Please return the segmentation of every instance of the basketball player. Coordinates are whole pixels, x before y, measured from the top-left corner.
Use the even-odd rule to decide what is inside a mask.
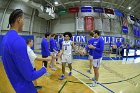
[[[62,77],[61,75],[60,80],[63,80],[65,77],[65,68],[67,62],[68,64],[68,66],[70,70],[69,75],[70,77],[72,74],[72,48],[74,48],[75,50],[74,42],[73,42],[70,40],[72,36],[73,35],[69,32],[65,32],[63,35],[64,37],[64,41],[62,43],[62,50],[60,54],[61,56],[62,54]]]
[[[129,48],[130,50],[130,46],[127,41],[125,45],[126,51],[126,62],[128,58]]]
[[[90,69],[86,72],[90,72],[88,73],[92,74],[92,68],[93,56],[92,57],[93,53],[93,49],[90,49],[87,47],[89,50],[89,58],[88,58],[90,63],[89,67],[90,65]],[[94,36],[93,32],[89,32],[91,33],[89,34],[91,38],[88,40],[88,45],[87,46],[93,43],[92,40],[93,42],[94,37],[92,36]]]
[[[59,38],[59,51],[57,59],[57,63],[59,64],[61,57],[60,56],[60,52],[62,49],[63,36],[62,33]]]
[[[90,86],[93,87],[97,85],[97,82],[99,78],[99,71],[100,63],[102,59],[103,52],[104,48],[104,41],[102,37],[100,36],[100,32],[98,30],[94,30],[93,32],[94,36],[94,40],[93,38],[91,42],[93,43],[89,45],[88,46],[89,49],[93,49],[93,55],[92,53],[93,58],[93,62],[92,63],[94,71],[94,76],[96,77],[92,78],[93,82]],[[85,54],[81,52],[80,52],[81,55]]]
[[[94,59],[93,64],[94,74],[95,78],[92,80],[94,80],[92,86],[91,84],[92,87],[96,86],[97,82],[95,81],[98,81],[99,77],[99,72],[100,62],[101,62],[104,49],[104,41],[102,37],[100,36],[100,32],[97,30],[96,30],[92,33],[94,33],[94,38],[96,39],[93,39],[93,44],[87,46],[91,49],[93,49],[93,61]]]
[[[16,93],[35,93],[37,92],[34,86],[32,81],[35,80],[43,75],[46,71],[45,67],[43,67],[39,70],[38,71],[34,71],[28,56],[27,51],[27,46],[25,40],[17,33],[21,32],[23,27],[24,21],[23,11],[20,9],[15,9],[10,15],[9,19],[10,29],[6,34],[3,39],[2,46],[2,59],[5,70],[8,77]]]
[[[62,50],[62,45],[63,39],[63,35],[60,35],[59,42],[59,50]]]
[[[33,45],[33,40],[31,39],[29,39],[26,41],[27,45],[27,52],[31,63],[34,69],[35,70],[36,70],[34,62],[35,60],[38,61],[51,61],[51,58],[46,57],[48,58],[41,58],[36,56],[36,55],[31,48]],[[37,86],[37,81],[35,79],[34,84],[36,88],[36,89],[41,88],[41,86]]]
[[[49,45],[50,34],[48,33],[46,33],[45,36],[45,38],[42,38],[41,45],[41,50],[42,58],[48,58],[46,57],[50,56]],[[48,61],[44,60],[43,63],[46,68],[47,68]],[[43,75],[48,76],[49,76],[51,75],[47,72]]]
[[[52,57],[51,65],[49,66],[53,69],[51,70],[56,70],[56,68],[54,68],[54,64],[56,61],[57,56],[58,52],[58,49],[56,41],[54,38],[55,38],[56,34],[52,34],[50,40],[50,50]]]
[[[117,39],[116,46],[117,46],[116,53],[116,59],[118,55],[119,58],[120,56],[121,47],[122,43],[120,41],[120,39]]]

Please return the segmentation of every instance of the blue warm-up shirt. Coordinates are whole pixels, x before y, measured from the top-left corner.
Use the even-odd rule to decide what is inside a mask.
[[[54,52],[54,50],[58,51],[57,43],[56,42],[54,38],[50,38],[50,52]]]
[[[17,93],[36,93],[36,90],[32,82],[34,80],[38,78],[43,75],[46,71],[47,70],[43,67],[39,70],[38,71],[34,71],[34,70],[29,59],[27,52],[27,46],[25,40],[20,36],[18,34],[15,30],[9,30],[5,36],[4,37],[2,43],[2,59],[4,67],[4,68],[9,79],[12,85],[16,92]]]
[[[101,58],[104,50],[104,41],[102,37],[98,37],[100,38],[95,38],[92,40],[93,44],[91,44],[97,48],[93,49],[93,59],[97,59]]]
[[[89,55],[93,55],[93,49],[89,49],[88,46],[88,45],[93,44],[94,40],[94,38],[90,38],[88,41],[88,43],[85,47],[85,48],[89,53]]]
[[[44,38],[43,37],[41,44],[41,52],[42,56],[46,56],[46,57],[50,56],[49,46],[49,42]]]
[[[122,44],[121,42],[116,42],[117,49],[118,48],[120,48]]]
[[[63,38],[60,38],[59,41],[59,50],[62,50],[62,46]]]

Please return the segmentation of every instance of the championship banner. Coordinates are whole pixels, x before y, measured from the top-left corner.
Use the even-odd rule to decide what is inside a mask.
[[[85,16],[84,20],[85,18],[85,30],[88,31],[93,31],[94,29],[94,24],[93,26],[94,18],[91,16]]]
[[[135,40],[135,45],[140,46],[140,40]]]
[[[108,19],[103,19],[103,31],[106,32],[110,32],[110,20]]]
[[[98,19],[94,19],[95,29],[101,31],[102,31],[102,22],[101,18],[96,18]]]
[[[69,13],[78,13],[79,11],[79,7],[70,7],[69,9]]]
[[[81,12],[92,12],[92,7],[81,7]]]
[[[111,19],[111,26],[114,31],[114,33],[120,33],[122,25],[121,27],[121,25],[119,20]]]
[[[123,33],[128,34],[128,27],[124,26],[122,26],[122,31]]]
[[[104,9],[100,7],[93,7],[93,11],[99,13],[104,13]]]
[[[137,28],[134,24],[133,26],[133,31],[135,38],[137,35]]]
[[[118,9],[114,9],[115,15],[119,17],[123,17],[124,16],[122,12]]]
[[[77,16],[76,21],[76,30],[79,31],[84,31],[84,18],[83,17],[79,17],[79,19]]]
[[[110,14],[114,15],[114,13],[113,9],[108,8],[104,8],[106,14]]]

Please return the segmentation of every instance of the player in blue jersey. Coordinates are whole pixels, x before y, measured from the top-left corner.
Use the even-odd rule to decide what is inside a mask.
[[[93,49],[89,49],[88,46],[89,45],[93,43],[94,36],[93,38],[94,35],[93,32],[90,32],[89,34],[91,38],[88,40],[88,43],[85,47],[84,52],[86,53],[87,50],[89,53],[89,58],[88,56],[89,61],[89,65],[90,63],[89,67],[90,69],[86,72],[90,72],[88,73],[92,74],[92,68],[93,56]],[[86,51],[85,52],[85,50],[86,50]]]
[[[117,39],[116,46],[117,46],[116,51],[116,58],[122,56],[120,54],[121,50],[122,42],[121,44],[120,39]]]
[[[56,70],[56,68],[54,68],[54,64],[55,64],[58,52],[58,49],[56,41],[54,38],[56,37],[56,34],[52,34],[50,40],[50,51],[52,56],[52,60],[50,66],[52,69],[52,70]]]
[[[63,35],[60,35],[59,42],[59,50],[62,50],[62,45],[63,39]]]
[[[50,38],[50,34],[48,33],[46,33],[44,38],[42,38],[41,45],[41,50],[42,58],[48,58],[46,57],[50,56],[49,46],[50,44],[49,45]],[[47,68],[48,61],[43,61],[45,67]],[[43,75],[49,76],[51,75],[47,72]]]
[[[104,48],[104,41],[102,37],[100,36],[100,32],[98,30],[94,30],[93,32],[94,36],[94,40],[93,38],[91,42],[93,42],[89,45],[88,46],[89,49],[93,49],[93,55],[92,53],[93,58],[93,62],[92,63],[94,71],[94,78],[92,78],[93,82],[90,86],[92,86],[92,87],[97,85],[97,82],[99,78],[99,69],[103,54]],[[82,53],[82,55],[85,53],[80,52],[81,55]]]
[[[23,26],[24,22],[24,15],[22,10],[20,9],[15,9],[10,15],[9,19],[10,29],[6,34],[3,39],[2,44],[2,59],[4,67],[4,68],[9,79],[16,93],[35,93],[37,92],[34,86],[32,81],[40,77],[45,73],[46,73],[46,68],[43,66],[40,70],[36,71],[34,70],[32,66],[29,58],[27,52],[27,46],[25,41],[18,33],[22,31]]]
[[[100,63],[102,59],[104,48],[104,41],[102,37],[100,36],[100,32],[97,30],[96,30],[92,33],[94,33],[94,38],[96,39],[93,39],[93,44],[87,46],[91,49],[93,49],[93,61],[94,75],[95,76],[94,79],[93,84],[90,86],[96,86],[97,82],[95,81],[98,81],[99,77],[99,71]]]

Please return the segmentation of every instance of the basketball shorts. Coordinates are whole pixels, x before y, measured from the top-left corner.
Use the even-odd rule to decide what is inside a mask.
[[[93,56],[91,55],[89,55],[88,58],[89,60],[93,60]]]
[[[93,66],[99,68],[101,63],[102,58],[98,58],[100,59],[93,59],[93,63],[92,61]]]
[[[58,52],[51,52],[51,55],[55,57],[57,56]]]
[[[62,63],[66,63],[71,64],[72,62],[72,55],[62,55]]]

